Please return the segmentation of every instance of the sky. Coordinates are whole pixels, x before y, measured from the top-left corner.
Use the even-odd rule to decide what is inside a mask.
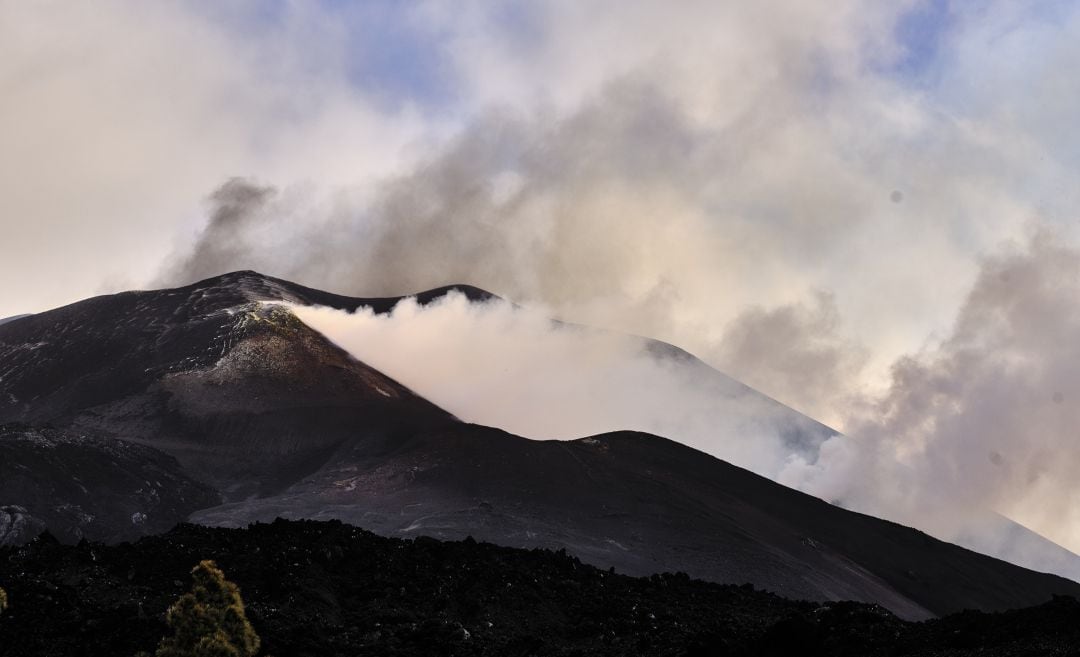
[[[956,483],[948,494],[975,496],[1069,545],[1080,546],[1080,523],[1069,482],[1080,457],[1073,428],[1080,419],[1080,368],[1069,368],[1080,333],[1076,316],[1080,135],[1073,127],[1080,110],[1080,4],[1058,0],[759,1],[338,2],[0,2],[0,317],[43,310],[97,294],[185,283],[230,270],[251,269],[350,295],[403,294],[454,282],[474,284],[561,319],[669,341],[802,412],[843,430],[851,438],[826,447],[819,462],[790,461],[775,477],[830,499],[859,496],[868,480],[888,480],[890,509],[910,504],[905,492],[945,478]]]

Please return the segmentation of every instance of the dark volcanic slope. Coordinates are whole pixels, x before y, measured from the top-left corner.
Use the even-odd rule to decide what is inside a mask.
[[[0,425],[0,504],[16,500],[19,504],[0,507],[0,544],[18,544],[34,538],[46,528],[59,537],[73,542],[83,539],[106,541],[130,540],[148,533],[162,532],[185,520],[192,511],[218,503],[220,499],[216,492],[185,475],[176,460],[152,448],[125,442],[83,436],[52,429],[37,430],[17,425]]]
[[[2,318],[0,318],[0,325],[26,317],[31,316],[28,314],[23,314]]]
[[[216,486],[229,502],[194,514],[203,523],[242,526],[254,519],[285,517],[338,518],[391,535],[473,536],[508,545],[563,547],[592,563],[635,574],[679,569],[697,577],[732,583],[752,582],[792,597],[822,600],[850,599],[879,602],[905,617],[918,618],[965,608],[998,609],[1041,603],[1055,593],[1080,594],[1080,584],[1015,567],[941,542],[913,530],[836,508],[673,442],[645,434],[620,433],[567,442],[537,442],[461,422],[333,345],[282,306],[263,302],[317,303],[348,309],[364,305],[387,311],[396,300],[362,300],[329,294],[242,271],[173,290],[127,293],[94,299],[0,325],[0,420],[44,423],[150,445],[178,458],[186,473]],[[472,288],[463,291],[476,300],[488,295]],[[420,296],[433,300],[446,289]]]
[[[264,305],[265,300],[328,304],[350,308],[360,303],[243,271],[174,290],[126,293],[96,298],[0,325],[0,422],[50,423],[151,444],[176,456],[190,470],[235,498],[274,490],[319,467],[337,447],[362,435],[374,446],[394,432],[451,420],[449,415],[380,373],[356,361],[279,306]],[[392,306],[392,300],[372,300],[374,306]]]
[[[1001,609],[1043,602],[1056,593],[1080,595],[1080,584],[1051,575],[1043,575],[943,542],[912,529],[836,507],[679,444],[647,434],[628,432],[602,435],[570,442],[528,440],[486,427],[459,425],[419,434],[390,453],[374,457],[342,453],[320,471],[279,495],[224,505],[194,514],[195,521],[213,525],[242,526],[253,519],[268,521],[277,517],[338,518],[389,535],[427,535],[448,539],[475,538],[518,547],[564,547],[589,562],[637,575],[675,569],[709,580],[734,583],[751,582],[793,598],[824,600],[849,599],[878,602],[907,618],[923,618],[967,608]]]
[[[562,553],[508,549],[485,543],[387,539],[338,523],[273,523],[239,531],[183,526],[165,535],[115,547],[95,545],[61,546],[44,539],[19,549],[0,548],[0,582],[10,593],[11,609],[0,618],[0,656],[130,655],[153,648],[166,631],[162,612],[190,586],[189,568],[202,559],[213,558],[240,587],[252,622],[262,639],[264,653],[283,657],[351,655],[497,657],[565,655],[752,656],[851,656],[947,655],[1020,656],[1074,655],[1080,638],[1080,603],[1063,597],[1038,607],[994,615],[970,612],[922,624],[905,623],[879,607],[849,603],[793,602],[749,587],[722,586],[671,574],[638,579],[600,571]]]

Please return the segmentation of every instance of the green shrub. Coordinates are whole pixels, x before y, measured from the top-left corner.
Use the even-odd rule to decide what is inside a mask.
[[[0,588],[0,616],[7,610],[8,606],[8,599],[6,591],[2,588]]]
[[[167,611],[167,622],[174,635],[162,640],[156,653],[156,657],[253,657],[258,651],[260,639],[247,619],[238,587],[227,579],[213,561],[202,561],[192,571],[194,582],[191,592],[184,595]]]

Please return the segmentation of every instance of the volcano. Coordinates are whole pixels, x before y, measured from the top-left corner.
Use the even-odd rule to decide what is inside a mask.
[[[461,421],[388,376],[354,358],[297,318],[289,304],[388,312],[401,298],[358,298],[336,295],[251,272],[236,272],[175,289],[129,292],[89,300],[0,324],[0,422],[9,424],[1,435],[0,542],[19,542],[41,527],[64,539],[126,540],[187,519],[206,525],[238,527],[279,517],[341,520],[388,536],[483,540],[511,547],[563,548],[588,563],[636,575],[676,570],[713,582],[755,585],[791,598],[875,602],[908,619],[921,619],[965,609],[997,610],[1044,603],[1055,594],[1080,595],[1080,583],[1026,569],[940,541],[913,529],[839,508],[662,437],[636,432],[617,432],[566,441],[537,441]],[[729,391],[785,414],[792,445],[812,445],[832,434],[829,429],[733,381]],[[424,304],[455,291],[475,302],[491,301],[494,295],[470,286],[450,286],[414,295]],[[649,343],[672,360],[693,357],[662,343]]]

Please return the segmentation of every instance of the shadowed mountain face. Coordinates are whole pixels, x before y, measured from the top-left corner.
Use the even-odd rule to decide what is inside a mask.
[[[685,446],[647,434],[623,432],[567,442],[531,441],[493,429],[462,423],[383,374],[355,360],[274,301],[389,311],[397,299],[364,300],[329,294],[244,271],[178,289],[101,297],[0,325],[0,422],[48,423],[77,432],[146,445],[177,458],[185,473],[215,487],[227,501],[194,513],[197,522],[235,527],[276,517],[338,518],[388,535],[462,538],[469,535],[505,545],[563,547],[591,563],[638,575],[672,569],[720,582],[751,582],[788,596],[820,600],[850,599],[877,602],[910,619],[966,608],[999,609],[1043,602],[1054,593],[1080,594],[1080,584],[1036,573],[932,539],[921,532],[828,505]],[[812,444],[827,429],[785,408],[802,432],[791,439]],[[473,301],[491,296],[474,288],[459,288]],[[419,295],[423,303],[446,293],[446,288]],[[17,490],[0,504],[21,504]],[[693,358],[668,346],[672,358]],[[744,395],[757,394],[733,382]]]
[[[155,446],[177,457],[186,468],[235,499],[275,491],[319,467],[341,445],[362,437],[374,449],[396,431],[451,421],[452,417],[382,374],[356,361],[280,307],[261,303],[269,300],[353,307],[362,300],[349,300],[245,272],[174,290],[127,293],[93,299],[0,325],[0,422],[50,423]],[[373,300],[370,304],[386,307],[394,301]]]
[[[0,507],[0,544],[20,544],[36,537],[46,528],[62,540],[74,542],[82,539],[113,542],[134,539],[146,534],[166,531],[186,519],[192,511],[219,503],[220,498],[212,489],[184,474],[176,460],[153,448],[122,441],[88,437],[54,429],[37,429],[16,425],[2,425],[0,429],[0,505],[14,500],[19,503]]]

